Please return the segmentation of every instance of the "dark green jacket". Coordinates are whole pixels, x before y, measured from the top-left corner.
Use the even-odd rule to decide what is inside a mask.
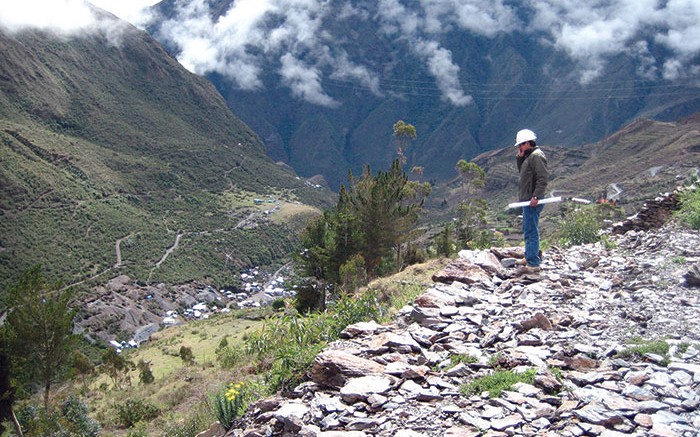
[[[548,181],[547,159],[543,151],[537,147],[528,150],[523,158],[518,158],[518,165],[520,177],[519,182],[518,195],[519,201],[525,201],[530,200],[533,196],[541,199],[545,197],[545,192]]]

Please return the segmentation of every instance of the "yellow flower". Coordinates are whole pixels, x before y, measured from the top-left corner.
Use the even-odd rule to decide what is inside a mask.
[[[226,399],[230,402],[232,402],[237,398],[240,393],[242,388],[243,388],[244,384],[241,382],[233,383],[233,382],[228,384],[228,390],[226,391],[224,395]]]

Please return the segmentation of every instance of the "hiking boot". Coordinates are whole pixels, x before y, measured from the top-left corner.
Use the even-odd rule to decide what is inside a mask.
[[[533,266],[525,265],[526,266],[521,266],[518,268],[516,273],[519,275],[530,274],[536,274],[540,272],[541,271],[541,267],[537,266]]]
[[[520,258],[516,260],[514,264],[517,266],[523,266],[527,265],[527,262],[525,258]]]

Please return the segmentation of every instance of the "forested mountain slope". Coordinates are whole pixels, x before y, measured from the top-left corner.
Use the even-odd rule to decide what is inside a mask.
[[[0,28],[0,253],[0,275],[3,287],[30,265],[42,262],[48,279],[61,279],[70,284],[95,278],[102,282],[123,273],[144,282],[181,282],[205,279],[219,284],[228,282],[245,266],[274,262],[296,246],[294,227],[299,228],[307,215],[332,202],[332,194],[296,176],[290,169],[269,159],[257,136],[229,111],[222,97],[208,81],[185,70],[148,34],[107,16],[112,28],[65,35],[30,29],[12,32]],[[263,214],[264,210],[276,208],[277,214]]]

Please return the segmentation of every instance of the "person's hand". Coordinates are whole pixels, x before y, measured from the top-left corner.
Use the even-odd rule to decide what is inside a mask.
[[[538,203],[538,198],[533,196],[530,200],[530,207],[535,207]]]

